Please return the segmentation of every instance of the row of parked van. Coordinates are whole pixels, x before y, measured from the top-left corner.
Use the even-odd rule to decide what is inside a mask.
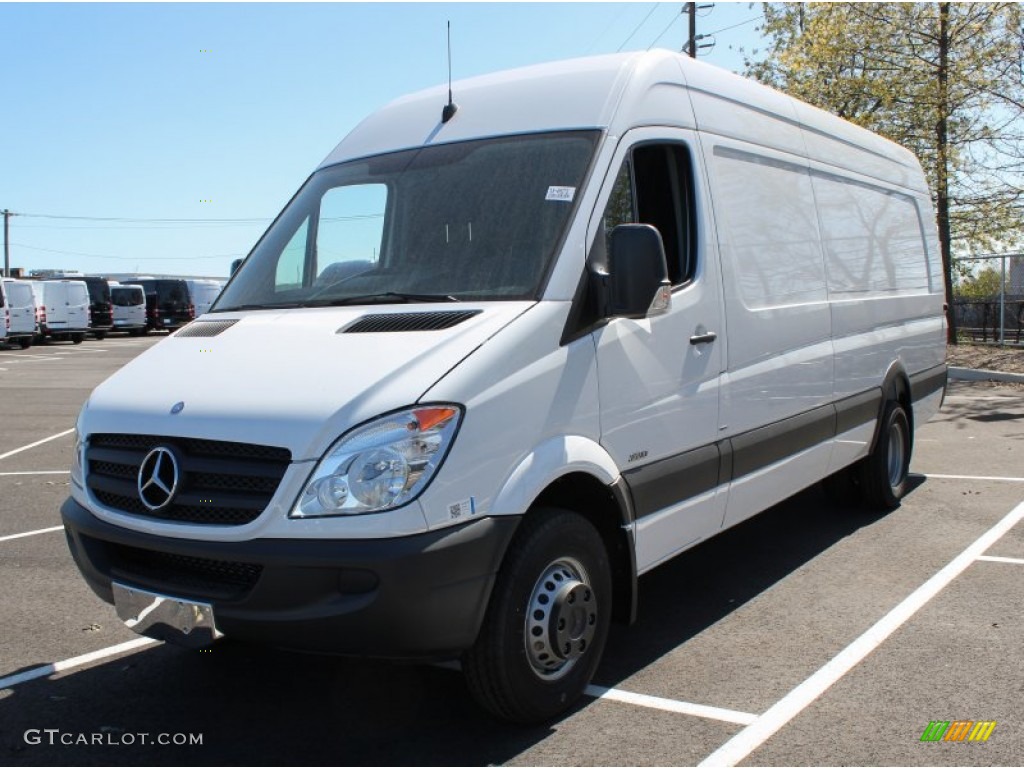
[[[0,309],[4,313],[0,328],[0,343],[17,344],[23,348],[49,340],[69,340],[77,344],[85,340],[87,333],[101,340],[111,331],[123,331],[135,336],[158,330],[172,331],[208,311],[225,283],[212,279],[140,278],[118,282],[100,276],[76,276],[72,278],[55,278],[40,280],[5,278],[0,283]]]

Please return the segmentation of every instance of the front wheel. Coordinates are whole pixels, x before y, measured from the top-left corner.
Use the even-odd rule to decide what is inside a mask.
[[[877,443],[870,455],[863,460],[860,469],[860,484],[866,505],[872,509],[888,510],[895,509],[906,492],[912,446],[911,434],[908,416],[902,405],[894,401],[889,401],[884,411]]]
[[[464,656],[463,667],[471,693],[483,707],[504,720],[525,723],[545,721],[566,711],[580,698],[598,666],[610,626],[612,583],[607,551],[599,533],[582,515],[562,509],[536,509],[524,521],[505,556],[477,642]]]
[[[22,349],[27,349],[31,347],[33,341],[32,337],[24,337],[19,340],[19,344]]]
[[[80,344],[84,342],[85,338],[85,333],[76,333],[71,335],[71,339],[74,345]]]

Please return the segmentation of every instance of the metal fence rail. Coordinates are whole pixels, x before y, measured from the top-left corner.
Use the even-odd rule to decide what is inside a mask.
[[[1021,344],[1024,321],[1024,253],[1003,253],[956,258],[952,261],[957,265],[999,261],[999,292],[989,297],[954,297],[954,314],[957,331],[961,337],[984,342],[991,341],[1001,344]]]

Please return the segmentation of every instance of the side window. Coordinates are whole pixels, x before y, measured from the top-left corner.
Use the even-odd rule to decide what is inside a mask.
[[[308,226],[309,221],[307,217],[298,228],[287,244],[282,250],[277,263],[275,277],[275,292],[289,291],[302,287],[305,260]]]
[[[615,225],[629,222],[650,224],[660,231],[665,248],[670,280],[675,287],[693,279],[696,269],[696,233],[694,221],[692,162],[687,148],[680,144],[645,144],[634,148],[620,170],[604,213],[604,235],[600,244],[607,249],[606,241]]]
[[[602,224],[604,232],[605,253],[609,247],[611,231],[618,225],[637,221],[635,212],[631,162],[628,157],[621,168],[617,177],[603,215]]]

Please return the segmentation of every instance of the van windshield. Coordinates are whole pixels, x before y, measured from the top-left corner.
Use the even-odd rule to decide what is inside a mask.
[[[473,300],[517,300],[537,298],[577,203],[599,134],[596,130],[505,137],[426,147],[337,165],[316,171],[265,234],[213,307],[213,311],[328,305]]]

